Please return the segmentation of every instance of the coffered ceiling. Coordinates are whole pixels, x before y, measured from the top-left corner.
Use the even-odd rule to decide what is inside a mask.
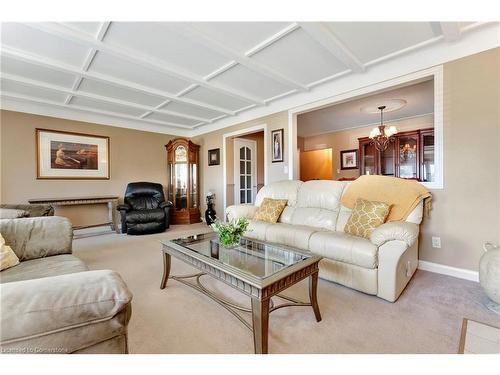
[[[373,67],[406,53],[438,43],[452,43],[465,35],[481,28],[485,24],[465,22],[445,23],[424,22],[390,23],[369,23],[223,22],[172,23],[166,22],[65,22],[61,23],[2,23],[1,50],[1,90],[2,108],[30,111],[35,105],[38,113],[91,121],[101,118],[103,123],[174,134],[187,134],[210,129],[210,125],[252,109],[265,106],[284,98],[313,90],[317,87],[345,76],[365,73]]]

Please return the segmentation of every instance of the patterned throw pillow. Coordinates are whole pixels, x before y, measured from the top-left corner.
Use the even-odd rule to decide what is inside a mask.
[[[11,248],[10,246],[6,246],[5,244],[5,240],[3,238],[1,234],[0,235],[0,271],[4,271],[3,270],[14,266],[18,264],[19,264],[19,260],[17,256]]]
[[[285,199],[278,199],[264,198],[263,202],[254,215],[253,220],[257,220],[264,221],[272,223],[276,223],[278,220],[282,212],[286,206],[288,201]]]
[[[383,224],[389,213],[390,209],[390,205],[382,202],[363,200],[365,199],[358,198],[352,211],[351,215],[346,224],[344,230],[347,233],[357,236],[367,238],[369,239],[371,234],[374,229]]]

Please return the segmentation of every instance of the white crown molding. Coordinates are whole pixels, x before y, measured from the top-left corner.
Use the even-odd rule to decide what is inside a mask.
[[[479,273],[476,271],[448,266],[441,264],[420,260],[419,259],[418,268],[420,270],[441,274],[458,278],[476,282],[479,282]]]
[[[141,121],[119,117],[111,115],[99,113],[90,113],[85,111],[62,106],[58,108],[52,104],[25,101],[14,98],[9,98],[2,96],[0,103],[0,109],[5,110],[20,112],[44,116],[60,118],[70,120],[99,124],[101,125],[131,129],[184,137],[189,137],[189,131],[159,124],[147,123]]]
[[[282,111],[289,110],[307,103],[311,103],[333,97],[332,92],[337,95],[416,72],[438,65],[500,46],[500,41],[498,37],[500,30],[500,23],[490,23],[477,28],[473,28],[474,32],[462,33],[462,38],[452,43],[446,43],[442,37],[435,43],[424,49],[412,50],[405,54],[379,65],[373,65],[362,74],[344,76],[315,88],[309,92],[304,92],[270,103],[265,107],[257,107],[232,117],[223,119],[213,124],[204,126],[191,132],[191,136],[198,136],[234,125]]]

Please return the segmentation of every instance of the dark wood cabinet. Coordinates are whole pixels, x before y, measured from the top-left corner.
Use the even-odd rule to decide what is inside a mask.
[[[359,138],[360,170],[360,175],[369,174],[373,174],[391,176],[428,182],[434,181],[434,128],[413,131],[401,132],[396,135],[394,142],[391,142],[386,150],[382,152],[377,150],[368,137]]]
[[[201,216],[199,207],[200,203],[199,186],[199,146],[186,139],[181,138],[172,140],[165,146],[167,151],[168,169],[169,180],[168,187],[168,198],[173,204],[173,212],[171,218],[171,224],[187,224],[196,223],[201,221]]]

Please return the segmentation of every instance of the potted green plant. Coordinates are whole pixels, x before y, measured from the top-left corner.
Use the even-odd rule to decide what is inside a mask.
[[[233,220],[227,223],[224,223],[217,219],[211,226],[214,231],[218,234],[219,240],[220,245],[227,247],[233,247],[239,244],[240,238],[246,231],[248,227],[249,223],[246,218],[241,218]]]

